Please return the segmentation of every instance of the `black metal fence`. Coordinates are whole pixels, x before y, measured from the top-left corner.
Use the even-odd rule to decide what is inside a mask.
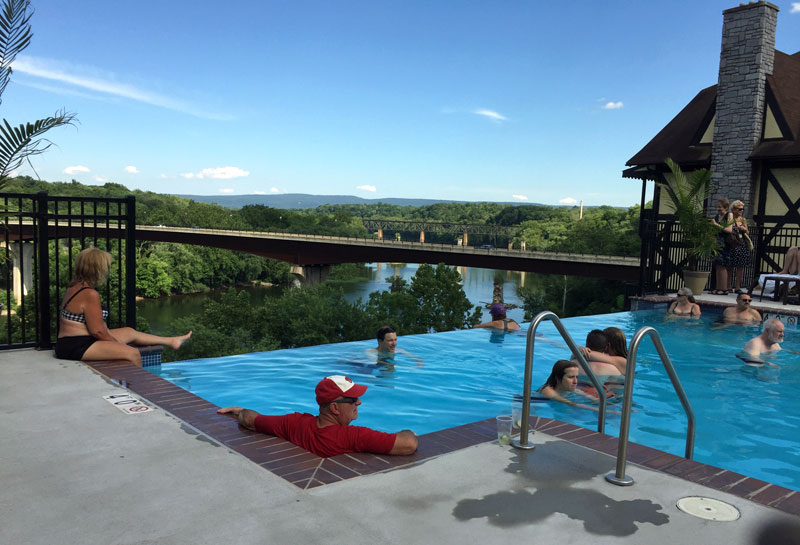
[[[49,350],[57,335],[58,315],[61,299],[70,279],[74,257],[83,249],[92,246],[111,252],[113,259],[108,279],[98,290],[109,309],[108,324],[110,328],[135,325],[135,199],[131,196],[124,198],[57,197],[42,192],[35,194],[0,194],[0,244],[0,349],[31,347]]]
[[[651,293],[663,294],[678,290],[683,284],[681,271],[688,261],[680,224],[673,220],[645,221],[642,245],[640,277],[640,290],[642,294]],[[760,274],[777,272],[781,268],[786,251],[792,246],[800,246],[800,228],[777,228],[767,226],[749,225],[749,233],[754,246],[751,259],[743,273],[742,288],[748,288],[756,284]],[[711,259],[699,264],[703,270],[712,270]],[[714,288],[714,275],[711,274],[706,289]]]

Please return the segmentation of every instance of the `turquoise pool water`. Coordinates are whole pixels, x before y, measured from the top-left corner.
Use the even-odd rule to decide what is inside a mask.
[[[408,428],[422,434],[511,412],[512,397],[522,392],[526,330],[504,335],[484,330],[469,330],[425,335],[401,336],[398,345],[424,361],[423,366],[400,354],[393,369],[368,363],[364,351],[375,346],[375,340],[171,363],[152,368],[152,372],[220,406],[239,405],[272,415],[298,410],[315,413],[314,388],[318,380],[327,375],[344,374],[368,386],[356,424],[391,431]],[[782,352],[772,358],[782,369],[755,375],[734,357],[747,339],[759,333],[757,328],[714,326],[714,315],[698,320],[666,320],[662,311],[654,310],[565,319],[566,327],[580,345],[590,329],[617,326],[629,337],[644,324],[658,328],[698,418],[694,459],[800,491],[800,413],[796,396],[800,388],[800,355]],[[684,452],[686,417],[650,341],[645,339],[640,348],[635,383],[630,440],[682,456]],[[544,323],[539,330],[550,342],[537,341],[533,371],[533,388],[543,384],[555,360],[570,356],[552,324]],[[595,429],[597,413],[553,402],[532,403],[534,413]],[[783,347],[800,351],[800,335],[788,326]],[[618,436],[619,414],[608,414],[606,432]]]

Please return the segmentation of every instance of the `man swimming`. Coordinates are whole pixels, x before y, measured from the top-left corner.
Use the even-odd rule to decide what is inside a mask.
[[[752,300],[750,295],[744,292],[739,294],[736,299],[736,306],[726,308],[723,313],[723,321],[727,323],[738,324],[743,324],[760,323],[762,318],[759,312],[749,306]]]
[[[762,365],[766,364],[773,367],[778,368],[776,364],[765,360],[760,357],[764,353],[774,353],[781,350],[779,342],[784,339],[785,332],[785,328],[782,322],[777,319],[769,319],[764,324],[761,334],[748,341],[745,345],[743,350],[736,356],[749,365]]]
[[[397,353],[403,354],[415,360],[420,363],[423,361],[402,348],[397,348],[397,336],[395,328],[389,325],[384,325],[377,332],[377,338],[378,344],[377,348],[369,349],[365,352],[370,355],[375,354],[377,358],[377,363],[381,363],[389,365],[394,365],[394,358]]]

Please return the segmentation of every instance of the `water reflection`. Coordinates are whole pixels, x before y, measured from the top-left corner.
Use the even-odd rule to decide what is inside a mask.
[[[522,302],[517,295],[517,286],[524,284],[533,275],[522,272],[466,267],[456,267],[462,277],[462,286],[468,298],[474,306],[482,306],[483,312],[482,321],[487,321],[491,318],[484,305],[491,302],[495,275],[499,273],[504,279],[504,300],[507,305],[515,305],[519,308],[508,309],[507,317],[522,323],[523,317]],[[211,290],[213,291],[136,301],[137,314],[148,321],[154,334],[166,333],[167,329],[176,319],[201,312],[207,300],[219,301],[226,290]],[[367,281],[338,283],[348,301],[355,302],[360,298],[365,302],[371,292],[388,290],[390,284],[385,278],[400,277],[409,282],[419,268],[419,264],[391,263],[372,263],[366,265]],[[268,297],[278,297],[284,292],[281,286],[267,286],[253,285],[235,288],[248,293],[252,305],[261,305]]]

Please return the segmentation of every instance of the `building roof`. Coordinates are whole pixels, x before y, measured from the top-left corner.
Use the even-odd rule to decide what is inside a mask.
[[[642,170],[649,165],[662,165],[668,157],[684,167],[699,166],[709,166],[711,154],[711,144],[699,142],[714,117],[717,86],[713,85],[700,91],[679,114],[668,123],[655,137],[627,162],[627,166],[636,167],[626,170],[622,175],[626,177],[642,177]],[[767,87],[768,103],[783,133],[784,139],[761,140],[749,158],[800,160],[800,52],[791,55],[775,50],[773,74],[767,76]]]

